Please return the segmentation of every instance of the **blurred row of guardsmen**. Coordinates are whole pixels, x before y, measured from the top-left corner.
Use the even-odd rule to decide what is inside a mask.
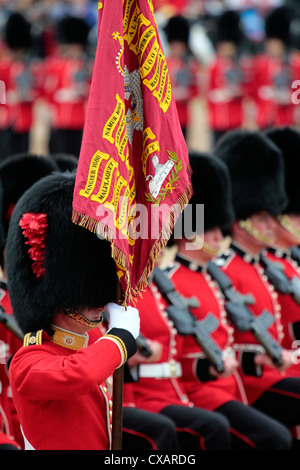
[[[283,6],[270,11],[264,21],[264,42],[259,45],[250,42],[246,36],[240,14],[234,11],[226,11],[217,18],[216,28],[211,36],[213,47],[213,58],[201,63],[200,56],[201,33],[183,17],[177,16],[170,19],[164,29],[168,40],[168,63],[174,96],[177,102],[179,117],[184,130],[190,125],[189,102],[197,94],[206,101],[206,120],[215,142],[226,132],[237,128],[264,129],[282,125],[292,125],[298,127],[300,123],[299,98],[300,80],[300,56],[294,31],[296,13],[289,7]],[[182,99],[184,87],[186,91],[186,100]],[[200,65],[196,67],[197,60]]]
[[[176,15],[158,22],[169,70],[174,98],[177,104],[179,118],[185,138],[192,123],[191,102],[196,98],[205,101],[204,119],[214,142],[227,131],[237,128],[266,129],[273,126],[286,125],[300,126],[300,52],[295,43],[293,33],[293,24],[296,14],[291,8],[284,6],[272,10],[265,18],[265,38],[262,50],[254,51],[246,40],[240,16],[236,11],[226,11],[217,17],[214,35],[212,39],[183,15]],[[33,37],[31,23],[20,13],[12,12],[2,26],[0,53],[0,79],[5,86],[5,104],[2,92],[2,103],[0,107],[0,160],[16,153],[30,151],[33,126],[40,124],[40,117],[35,111],[35,105],[42,102],[44,111],[43,117],[46,130],[47,150],[51,153],[63,152],[79,156],[80,148],[91,79],[96,41],[93,32],[85,21],[77,17],[67,16],[58,21],[55,28],[55,38],[45,57],[36,54],[36,42]],[[199,52],[202,46],[212,50],[211,60],[206,60]]]
[[[4,82],[6,90],[5,104],[0,106],[0,155],[2,159],[15,153],[28,151],[30,144],[30,134],[36,117],[34,105],[41,100],[46,104],[49,111],[49,152],[65,149],[78,157],[80,147],[92,69],[92,61],[87,53],[89,28],[83,19],[72,17],[64,17],[57,23],[55,48],[48,54],[46,58],[42,58],[35,54],[34,39],[31,31],[32,26],[23,15],[17,12],[11,14],[4,25],[2,37],[3,41],[0,65],[0,79]]]

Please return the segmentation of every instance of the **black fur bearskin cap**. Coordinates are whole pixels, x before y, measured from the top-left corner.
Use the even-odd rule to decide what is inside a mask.
[[[26,333],[49,328],[54,314],[64,308],[72,307],[76,309],[101,307],[112,301],[116,300],[117,278],[115,263],[111,256],[111,248],[109,242],[101,239],[87,229],[76,225],[72,221],[72,205],[75,180],[75,173],[66,172],[51,175],[34,184],[19,200],[12,215],[6,247],[5,259],[10,297],[15,317],[22,331]],[[35,219],[39,213],[41,218],[28,225],[28,216],[26,216],[26,225],[19,225],[24,215],[29,213]],[[29,245],[28,231],[32,226],[34,231]],[[34,263],[35,249],[39,252]],[[44,255],[42,247],[39,243],[45,243]],[[29,248],[34,249],[30,256]]]
[[[88,42],[89,28],[86,22],[80,18],[71,16],[66,16],[58,22],[56,31],[57,41],[61,44],[69,45],[70,44],[76,44],[86,46]]]
[[[61,171],[73,171],[77,169],[78,163],[78,158],[71,154],[58,153],[60,154],[55,154],[51,155],[51,156]]]
[[[4,37],[8,47],[12,50],[24,49],[28,49],[32,46],[31,25],[23,15],[17,12],[11,14],[8,19],[5,25],[4,33]]]
[[[232,200],[236,219],[241,220],[246,219],[253,214],[265,211],[274,216],[280,214],[286,208],[288,201],[285,189],[284,170],[284,164],[282,155],[279,149],[266,137],[259,133],[245,130],[235,130],[227,133],[224,137],[220,139],[214,151],[215,155],[219,158],[227,165],[231,177],[232,187]]]
[[[239,15],[234,11],[229,10],[223,13],[220,17],[217,24],[216,43],[227,42],[232,42],[238,46],[242,42],[243,38],[243,32],[241,27],[241,23]]]
[[[281,150],[283,156],[285,169],[285,186],[289,202],[285,210],[286,213],[300,214],[300,186],[299,182],[300,166],[300,132],[296,129],[289,126],[271,129],[264,134]]]
[[[168,42],[170,43],[173,41],[181,41],[188,45],[189,41],[190,28],[188,20],[182,16],[178,15],[170,18],[167,23],[164,29],[166,33]]]
[[[265,33],[267,39],[278,39],[285,43],[286,46],[290,46],[292,42],[291,23],[295,14],[291,8],[285,6],[281,6],[271,11],[266,18],[265,23]]]

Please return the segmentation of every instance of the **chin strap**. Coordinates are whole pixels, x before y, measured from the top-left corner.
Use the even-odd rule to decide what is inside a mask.
[[[256,228],[249,219],[245,219],[247,220],[240,220],[239,222],[239,226],[245,231],[257,240],[261,242],[269,244],[274,242],[274,238],[271,238],[265,235]]]
[[[215,256],[219,254],[220,250],[220,248],[218,248],[218,249],[212,246],[205,242],[204,241],[202,250],[206,253],[210,255]]]
[[[284,228],[291,234],[297,238],[300,239],[300,232],[295,226],[293,222],[288,215],[284,214],[285,215],[281,215],[277,216],[277,219],[282,227]]]
[[[90,327],[94,328],[100,325],[100,324],[103,320],[103,317],[99,318],[101,319],[97,321],[93,321],[88,319],[82,315],[73,308],[72,307],[70,308],[64,308],[63,311],[68,317],[72,318],[78,322],[88,327]]]
[[[219,254],[220,250],[220,248],[216,248],[205,242],[205,235],[204,237],[199,235],[200,234],[196,234],[193,241],[190,243],[193,243],[195,251],[196,250],[204,250],[202,251],[212,256],[215,256]]]

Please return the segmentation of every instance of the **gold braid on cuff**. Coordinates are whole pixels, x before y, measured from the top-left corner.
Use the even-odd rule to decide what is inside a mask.
[[[119,346],[122,353],[122,364],[124,364],[127,360],[127,349],[124,343],[118,336],[107,334],[106,333],[103,337],[103,338],[107,338],[112,340],[116,342],[118,346]]]

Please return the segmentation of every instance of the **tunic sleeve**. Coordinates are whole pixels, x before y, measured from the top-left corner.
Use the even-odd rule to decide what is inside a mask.
[[[102,383],[136,351],[136,343],[132,335],[126,330],[114,328],[95,343],[85,348],[80,349],[71,354],[59,355],[43,345],[24,347],[17,352],[10,365],[9,374],[12,387],[26,398],[33,400],[44,400],[75,399],[98,388]]]

